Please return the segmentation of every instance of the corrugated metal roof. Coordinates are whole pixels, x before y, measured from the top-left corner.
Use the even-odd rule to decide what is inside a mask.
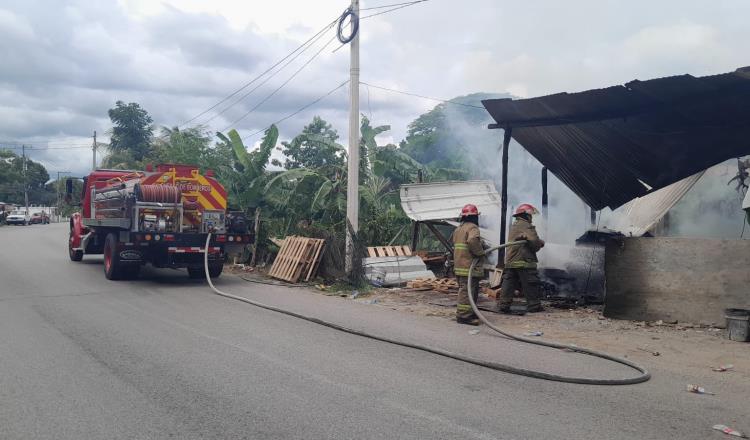
[[[458,220],[462,206],[470,203],[477,206],[481,214],[479,220],[481,238],[492,245],[500,242],[500,220],[501,216],[500,197],[492,181],[484,180],[478,181],[455,181],[402,185],[400,189],[401,206],[408,217],[416,221],[443,221],[454,226],[459,224],[453,220]],[[494,253],[489,260],[494,261]]]
[[[401,204],[404,211],[409,218],[416,221],[422,221],[455,219],[459,217],[461,209],[464,205],[470,203],[476,205],[483,216],[492,216],[499,215],[500,205],[500,196],[492,181],[485,181],[453,181],[433,183],[411,184],[402,185],[400,189]]]
[[[564,93],[523,100],[498,99],[482,102],[497,123],[494,128],[512,127],[512,136],[526,149],[595,210],[608,206],[612,209],[692,175],[729,158],[750,154],[750,66],[734,72],[704,77],[685,75],[642,81],[633,81],[624,85],[570,94]]]
[[[684,196],[705,173],[702,171],[644,196],[633,200],[612,212],[612,223],[608,223],[608,227],[630,236],[641,236],[653,228],[675,204],[681,200]]]

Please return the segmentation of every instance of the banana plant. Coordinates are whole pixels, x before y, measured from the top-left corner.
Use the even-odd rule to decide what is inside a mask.
[[[375,137],[390,130],[390,125],[385,125],[374,127],[370,126],[370,121],[366,116],[362,115],[360,130],[360,184],[364,183],[366,177],[371,169],[371,165],[375,159],[378,150],[378,146]]]
[[[266,166],[278,139],[278,130],[275,125],[271,125],[266,131],[258,149],[249,153],[241,138],[235,129],[230,130],[226,136],[221,133],[217,133],[217,137],[230,147],[234,162],[232,168],[220,170],[220,176],[224,182],[228,183],[230,194],[243,210],[261,206],[264,202],[264,190],[267,180]]]

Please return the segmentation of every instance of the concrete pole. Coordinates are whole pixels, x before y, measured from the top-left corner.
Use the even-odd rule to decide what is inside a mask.
[[[347,219],[355,233],[358,232],[359,199],[358,192],[359,170],[359,79],[360,72],[359,62],[359,29],[350,43],[350,100],[349,133],[348,169],[347,202]],[[347,226],[346,245],[346,272],[351,273],[354,247],[353,239]],[[351,8],[358,20],[359,14],[359,0],[352,0]]]
[[[28,186],[27,179],[27,165],[25,153],[25,145],[22,145],[22,162],[23,184],[24,194],[25,212],[28,216],[29,212]]]
[[[96,170],[97,166],[96,156],[97,146],[96,135],[96,131],[94,131],[93,136],[93,144],[92,149],[93,153],[92,170]]]

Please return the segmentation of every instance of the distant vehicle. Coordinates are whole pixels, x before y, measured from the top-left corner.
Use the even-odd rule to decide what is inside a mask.
[[[13,210],[6,218],[6,223],[9,225],[27,225],[31,223],[31,218],[26,210]]]
[[[40,212],[36,212],[31,215],[29,222],[31,224],[48,224],[50,223],[50,219],[46,212],[42,211]]]

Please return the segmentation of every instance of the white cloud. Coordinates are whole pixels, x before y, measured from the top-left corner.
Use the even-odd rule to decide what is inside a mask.
[[[0,30],[6,39],[7,38],[16,40],[27,41],[35,39],[35,33],[31,25],[27,19],[19,16],[10,11],[4,9],[0,9]]]
[[[65,139],[88,139],[94,129],[102,134],[110,127],[106,112],[118,100],[141,103],[160,125],[173,126],[191,118],[267,68],[339,14],[349,1],[305,1],[239,2],[232,0],[99,0],[30,0],[6,3],[0,11],[0,139],[41,142]],[[702,2],[682,2],[675,0],[626,2],[591,0],[569,3],[547,0],[514,3],[491,0],[475,0],[469,5],[447,0],[433,0],[361,22],[361,79],[372,84],[443,98],[481,91],[528,97],[557,92],[585,90],[642,79],[685,73],[702,75],[725,72],[750,63],[745,42],[750,40],[746,19],[750,14],[750,3],[743,0],[728,0],[719,7]],[[332,53],[335,43],[281,91],[236,126],[246,136],[302,107],[348,78],[349,48]],[[373,124],[391,124],[388,140],[396,143],[405,136],[408,123],[437,103],[361,86],[360,112],[372,117]],[[332,123],[346,144],[348,92],[344,87],[322,102],[279,125],[282,139],[292,137],[317,113]],[[211,122],[211,129],[222,129],[258,103],[307,59],[315,49],[310,50],[251,96]],[[48,150],[44,157],[57,167],[77,165],[82,171],[90,166],[87,151]],[[363,1],[363,7],[382,5],[386,0]]]

